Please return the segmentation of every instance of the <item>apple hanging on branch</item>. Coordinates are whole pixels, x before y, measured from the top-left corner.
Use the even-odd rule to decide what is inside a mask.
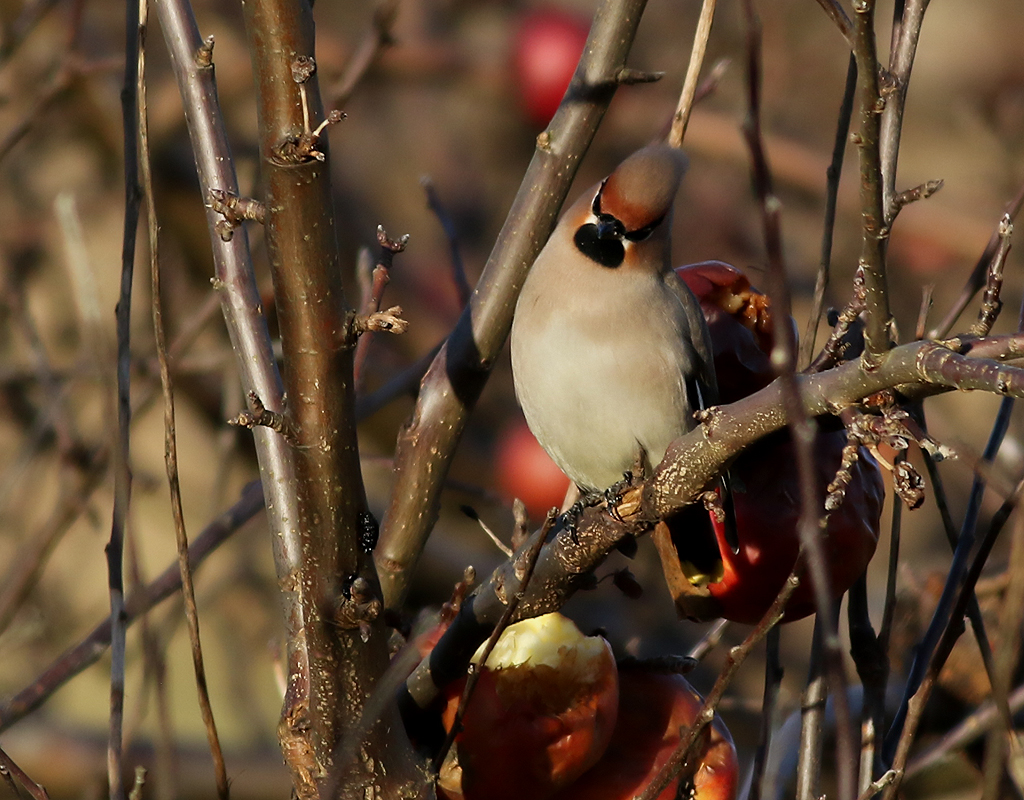
[[[788,430],[782,430],[768,436],[743,451],[730,466],[739,545],[737,553],[727,544],[723,522],[699,505],[687,507],[653,534],[679,614],[692,619],[722,618],[754,625],[771,605],[795,564],[799,551],[800,490],[793,444]],[[731,403],[766,387],[775,377],[770,358],[772,343],[770,300],[753,288],[742,272],[723,262],[710,261],[679,268],[677,272],[699,299],[710,329],[721,402]],[[829,515],[822,542],[833,596],[839,597],[861,576],[876,548],[885,486],[877,463],[863,446],[853,466],[844,502]],[[815,476],[823,510],[826,488],[835,477],[847,442],[846,431],[837,420],[822,417],[814,448]],[[784,621],[799,619],[815,611],[812,586],[806,576],[788,604]]]

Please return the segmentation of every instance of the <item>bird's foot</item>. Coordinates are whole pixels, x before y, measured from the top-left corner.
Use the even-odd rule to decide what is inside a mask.
[[[603,494],[603,498],[609,512],[613,518],[620,522],[624,521],[618,510],[618,507],[622,500],[627,490],[631,488],[637,480],[637,476],[632,472],[625,472],[622,479],[608,487]]]
[[[586,508],[598,505],[606,499],[603,493],[582,490],[579,499],[562,514],[559,520],[562,526],[570,535],[574,544],[579,545],[577,529],[577,523],[580,516]]]

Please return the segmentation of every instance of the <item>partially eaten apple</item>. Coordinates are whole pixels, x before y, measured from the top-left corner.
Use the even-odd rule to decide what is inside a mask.
[[[574,781],[599,760],[612,736],[619,705],[617,671],[611,648],[601,636],[585,637],[570,620],[556,612],[510,625],[500,638],[482,670],[463,719],[463,728],[439,773],[438,790],[452,800],[511,800],[521,798],[544,800]],[[453,725],[465,679],[448,686],[442,720],[447,731]]]

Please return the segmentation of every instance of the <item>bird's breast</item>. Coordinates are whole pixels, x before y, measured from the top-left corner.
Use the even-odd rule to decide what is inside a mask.
[[[583,489],[601,490],[616,482],[632,466],[641,446],[653,466],[660,461],[669,443],[693,426],[685,389],[685,378],[693,362],[678,301],[652,283],[649,289],[642,284],[589,299],[577,292],[571,299],[532,296],[525,290],[517,309],[512,335],[512,360],[517,395],[533,433],[563,471]]]

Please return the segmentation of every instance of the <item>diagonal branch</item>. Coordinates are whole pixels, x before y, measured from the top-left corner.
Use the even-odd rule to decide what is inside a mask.
[[[698,88],[698,82],[713,21],[716,4],[716,0],[704,0],[696,30],[690,59],[681,94],[672,122],[668,142],[672,147],[681,148]]]
[[[528,269],[552,229],[578,166],[614,93],[646,0],[604,0],[597,10],[586,48],[567,92],[549,128],[538,137],[535,153],[469,304],[425,376],[414,414],[399,438],[396,455],[396,481],[375,556],[387,607],[401,606],[409,586],[410,576],[438,514],[441,487],[467,420],[510,330],[515,301]]]
[[[66,651],[40,674],[33,683],[0,705],[0,732],[4,731],[38,708],[56,691],[102,656],[111,644],[112,626],[109,616],[101,622],[80,642]],[[254,481],[244,488],[240,499],[196,536],[189,548],[189,559],[193,570],[198,567],[213,550],[263,509],[263,495],[259,481]],[[181,585],[180,570],[176,562],[165,569],[163,573],[141,589],[137,589],[130,594],[125,605],[125,624],[130,625],[155,605],[178,591]]]

